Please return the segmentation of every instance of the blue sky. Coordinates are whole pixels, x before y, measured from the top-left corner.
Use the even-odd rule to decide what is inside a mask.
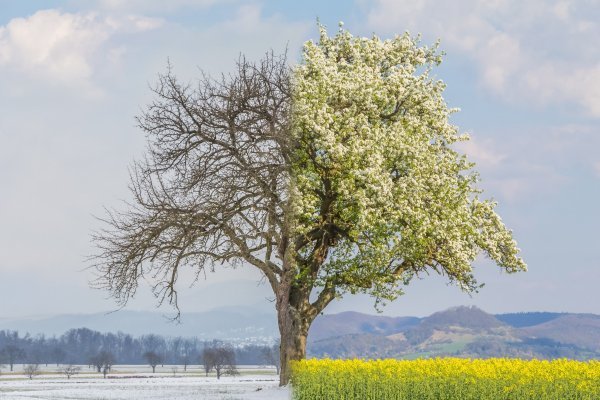
[[[334,31],[341,20],[353,34],[387,37],[406,31],[422,34],[424,44],[440,39],[446,60],[434,73],[448,84],[445,97],[451,106],[462,108],[453,121],[473,138],[461,147],[477,165],[486,195],[499,201],[498,209],[507,225],[513,229],[530,271],[508,276],[483,259],[475,263],[477,275],[487,286],[471,298],[433,275],[406,287],[406,294],[383,310],[388,315],[423,315],[455,305],[475,304],[491,312],[540,310],[600,313],[600,265],[597,254],[600,244],[600,81],[600,1],[596,0],[465,0],[445,3],[433,0],[278,1],[154,0],[37,1],[31,2],[0,0],[0,295],[0,317],[113,310],[114,306],[105,293],[90,290],[87,283],[94,275],[86,266],[85,257],[93,252],[89,233],[100,226],[92,215],[102,215],[102,206],[117,207],[127,197],[128,165],[144,153],[144,137],[135,127],[134,117],[152,98],[149,87],[170,59],[176,74],[186,81],[199,76],[199,68],[214,73],[227,72],[241,52],[254,59],[268,50],[282,51],[287,45],[292,60],[299,59],[302,42],[316,37],[316,18]],[[251,304],[270,308],[268,287],[255,285],[260,278],[254,270],[243,269],[219,271],[190,289],[185,277],[181,284],[183,311],[198,311],[222,305]],[[328,311],[354,310],[372,312],[372,300],[357,295],[332,304]],[[131,303],[131,309],[152,309],[156,303],[147,290]],[[214,293],[234,288],[235,295],[215,301]]]

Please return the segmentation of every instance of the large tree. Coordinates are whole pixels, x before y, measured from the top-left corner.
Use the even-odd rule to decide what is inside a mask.
[[[373,295],[377,302],[394,300],[414,276],[434,270],[468,292],[479,288],[470,265],[481,251],[509,273],[526,269],[511,234],[494,210],[495,202],[480,199],[474,167],[452,145],[468,138],[448,121],[452,111],[441,96],[445,85],[428,74],[442,59],[436,47],[421,46],[418,39],[405,34],[389,40],[355,37],[343,29],[331,38],[321,26],[319,42],[306,42],[300,65],[289,68],[286,58],[268,54],[259,64],[240,59],[235,72],[216,80],[206,76],[195,85],[180,83],[170,70],[160,77],[154,91],[157,98],[137,120],[149,141],[148,156],[134,165],[131,176],[133,201],[129,210],[108,212],[108,227],[97,235],[99,286],[108,289],[123,304],[134,295],[142,278],[151,279],[159,299],[177,305],[176,284],[181,268],[189,267],[199,274],[220,265],[250,265],[262,271],[274,293],[280,333],[281,384],[289,382],[289,362],[305,357],[306,338],[312,321],[335,298],[348,293],[364,292]]]

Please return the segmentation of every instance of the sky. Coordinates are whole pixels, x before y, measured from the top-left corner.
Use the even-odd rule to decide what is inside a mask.
[[[427,276],[405,288],[406,294],[384,308],[383,314],[424,316],[456,305],[476,305],[489,312],[558,311],[600,313],[600,232],[600,46],[600,0],[463,0],[447,2],[432,0],[277,1],[207,0],[90,0],[38,1],[0,0],[0,318],[109,311],[116,308],[108,293],[88,288],[94,276],[86,257],[95,253],[90,234],[100,228],[104,207],[119,208],[128,197],[128,167],[145,153],[145,140],[134,119],[152,99],[150,88],[169,61],[180,80],[193,82],[203,70],[212,74],[228,73],[240,53],[254,60],[269,50],[288,51],[291,61],[299,61],[303,42],[317,37],[317,19],[334,33],[340,20],[354,35],[388,38],[404,32],[421,33],[424,45],[440,40],[446,57],[433,74],[447,84],[445,97],[450,106],[462,109],[452,120],[473,139],[460,147],[477,166],[485,195],[498,201],[498,211],[513,232],[530,271],[509,275],[482,257],[474,263],[476,277],[487,285],[471,297],[436,276]],[[224,305],[254,305],[258,308],[273,309],[272,296],[257,272],[247,267],[234,270],[223,268],[190,287],[191,281],[184,275],[180,283],[180,305],[183,311],[201,311]],[[373,300],[365,296],[350,296],[330,304],[327,313],[349,310],[374,313]],[[155,310],[156,302],[145,284],[128,308],[134,310]],[[159,310],[170,314],[169,306]]]

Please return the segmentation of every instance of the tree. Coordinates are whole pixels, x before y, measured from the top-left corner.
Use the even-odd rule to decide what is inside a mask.
[[[39,365],[37,364],[29,364],[25,366],[24,366],[23,370],[25,375],[29,377],[30,381],[35,376],[40,374]]]
[[[99,374],[102,370],[102,367],[103,363],[101,362],[99,357],[98,355],[94,355],[89,358],[89,363],[90,365],[95,367],[96,370]]]
[[[153,351],[148,351],[143,354],[143,357],[152,368],[152,372],[155,373],[155,370],[156,366],[162,362],[162,357],[158,354]]]
[[[57,367],[63,362],[67,355],[65,351],[59,347],[55,347],[52,351],[51,354],[52,358],[56,364]]]
[[[207,376],[210,371],[214,369],[217,375],[217,380],[223,375],[236,375],[237,373],[235,353],[234,349],[230,345],[226,345],[221,343],[213,343],[213,345],[209,347],[205,347],[203,351],[202,358],[203,365]]]
[[[203,368],[207,377],[208,377],[208,375],[212,370],[214,366],[215,360],[216,355],[214,353],[214,349],[210,347],[204,347],[203,351],[200,357],[200,360],[203,366]]]
[[[93,356],[90,359],[90,363],[95,366],[98,373],[102,372],[105,379],[112,366],[114,365],[115,361],[114,355],[108,351],[104,350]]]
[[[5,365],[0,363],[0,376],[2,373],[2,368],[3,370],[6,366]]]
[[[511,234],[496,213],[494,201],[481,200],[474,165],[454,149],[454,143],[468,138],[449,122],[451,112],[442,95],[445,85],[429,76],[430,70],[442,60],[437,48],[421,46],[418,39],[406,34],[387,40],[355,37],[343,29],[331,38],[321,26],[319,43],[306,42],[302,63],[290,70],[284,58],[269,54],[258,64],[240,58],[235,72],[217,81],[205,76],[197,85],[179,83],[169,67],[154,89],[156,99],[137,119],[149,140],[148,156],[134,165],[131,176],[132,204],[127,211],[108,211],[105,229],[93,236],[98,247],[94,265],[100,277],[94,285],[108,290],[122,305],[137,292],[139,282],[151,278],[160,303],[168,301],[178,309],[176,284],[181,269],[190,265],[199,274],[220,265],[250,265],[260,270],[273,290],[280,334],[281,385],[289,382],[289,361],[305,358],[307,333],[313,320],[334,299],[348,293],[366,292],[374,297],[376,305],[396,299],[411,280],[433,270],[469,293],[479,289],[471,265],[481,251],[509,273],[527,269]]]
[[[0,353],[0,357],[6,361],[9,365],[11,373],[13,370],[14,365],[19,359],[23,359],[25,356],[24,350],[17,346],[12,344],[4,346]]]
[[[274,346],[265,346],[262,351],[262,355],[263,359],[268,365],[272,365],[276,368],[276,372],[279,376],[280,370],[279,344]]]
[[[197,345],[198,347],[197,339],[186,339],[182,341],[181,350],[180,348],[181,354],[179,359],[184,368],[184,372],[188,371],[187,370],[187,366],[191,363],[193,358],[197,355]]]
[[[79,373],[81,369],[80,367],[72,365],[73,364],[67,364],[69,365],[65,365],[61,368],[59,370],[62,374],[66,375],[69,380],[71,378],[70,377]]]

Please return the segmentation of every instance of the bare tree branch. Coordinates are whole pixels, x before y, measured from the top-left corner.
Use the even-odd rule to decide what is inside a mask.
[[[189,266],[199,271],[221,264],[233,266],[247,263],[259,269],[276,292],[281,272],[281,252],[273,250],[281,247],[286,203],[288,199],[289,161],[292,145],[289,123],[290,101],[290,80],[286,57],[269,53],[261,62],[254,64],[241,57],[235,73],[217,80],[204,76],[196,86],[181,83],[173,76],[170,65],[165,75],[160,75],[154,91],[157,99],[136,119],[149,140],[148,157],[132,166],[130,187],[134,200],[124,212],[108,211],[104,220],[109,228],[96,233],[94,239],[100,251],[93,259],[98,275],[96,286],[110,291],[122,305],[136,293],[140,278],[149,277],[154,283],[153,289],[160,302],[167,301],[177,307],[176,281],[182,267]]]

